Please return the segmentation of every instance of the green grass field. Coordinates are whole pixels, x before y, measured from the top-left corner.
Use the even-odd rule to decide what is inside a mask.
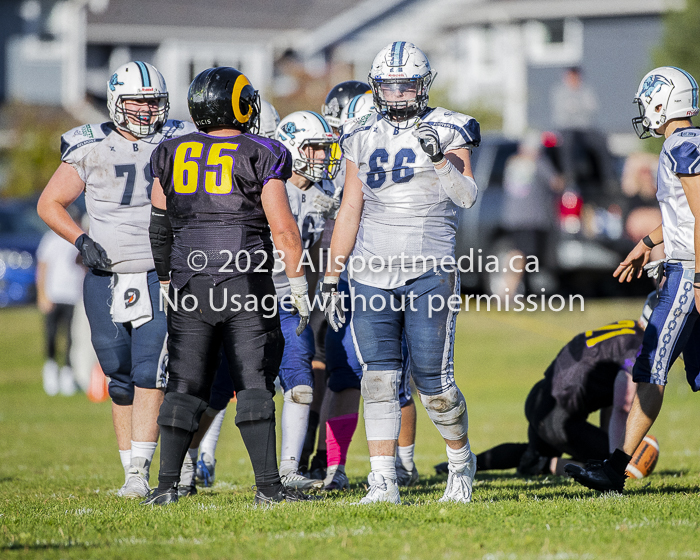
[[[423,476],[419,486],[403,493],[403,506],[358,507],[351,504],[362,496],[369,465],[363,427],[359,427],[349,455],[348,472],[354,490],[316,504],[283,504],[267,511],[251,509],[253,475],[232,416],[227,417],[218,450],[217,483],[197,496],[165,508],[152,509],[115,497],[124,478],[111,425],[110,404],[90,404],[84,396],[48,398],[41,389],[42,344],[41,317],[32,309],[0,311],[0,558],[175,558],[200,559],[365,558],[489,559],[700,558],[700,400],[687,388],[681,363],[675,365],[660,419],[652,431],[660,442],[661,456],[655,473],[646,480],[628,482],[626,495],[603,496],[555,476],[521,481],[511,473],[477,476],[471,505],[443,505],[436,502],[444,490],[445,478],[432,475],[432,466],[445,459],[444,445],[419,405],[416,463]],[[524,398],[562,345],[581,330],[640,315],[641,301],[588,303],[585,312],[529,313],[463,312],[459,317],[456,351],[456,376],[469,405],[471,447],[477,452],[503,441],[525,441]]]

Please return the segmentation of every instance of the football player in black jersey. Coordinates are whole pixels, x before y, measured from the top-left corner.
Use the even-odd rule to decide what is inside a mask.
[[[255,504],[306,499],[302,493],[282,486],[277,468],[275,427],[274,382],[278,372],[284,346],[272,277],[272,239],[281,255],[290,281],[293,303],[302,318],[296,333],[301,334],[308,320],[307,285],[300,263],[302,248],[298,227],[290,209],[284,182],[291,176],[291,156],[280,142],[252,134],[259,114],[259,96],[244,75],[231,67],[206,69],[193,80],[188,93],[189,112],[199,131],[162,144],[152,155],[151,165],[154,181],[152,193],[151,244],[160,284],[170,284],[168,317],[169,383],[158,420],[162,441],[159,485],[142,504],[164,504],[178,500],[177,488],[183,460],[207,403],[223,345],[237,397],[236,422],[249,454],[255,475]]]
[[[636,385],[632,380],[631,372],[641,347],[644,332],[653,309],[658,303],[658,295],[654,292],[648,296],[640,320],[624,320],[579,334],[565,346],[545,372],[545,377],[534,386],[526,399],[525,412],[528,422],[528,443],[504,443],[477,455],[477,471],[517,468],[520,475],[564,474],[564,465],[574,462],[584,462],[590,459],[604,460],[622,443],[628,413],[636,391]],[[587,421],[589,414],[601,410],[601,427],[596,426]],[[447,473],[447,462],[435,466],[437,473]],[[560,458],[565,453],[572,457],[573,461]]]

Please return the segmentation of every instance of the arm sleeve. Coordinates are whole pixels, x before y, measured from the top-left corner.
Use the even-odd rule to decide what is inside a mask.
[[[170,266],[171,248],[173,239],[170,221],[166,210],[160,209],[152,206],[149,230],[149,236],[155,268],[160,282],[166,282],[170,280]]]
[[[691,142],[684,142],[673,148],[668,152],[672,167],[673,174],[685,174],[692,175],[700,173],[700,151],[697,145]]]

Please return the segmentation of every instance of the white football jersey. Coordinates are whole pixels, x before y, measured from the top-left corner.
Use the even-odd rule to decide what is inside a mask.
[[[695,221],[679,178],[677,174],[700,174],[700,129],[692,128],[677,129],[664,143],[660,156],[657,178],[657,199],[660,204],[665,254],[668,259],[695,260],[694,236],[694,227]]]
[[[317,184],[312,184],[306,191],[299,189],[289,179],[286,183],[286,188],[291,209],[299,228],[302,242],[302,248],[307,252],[322,236],[325,224],[325,219],[321,212],[313,206],[313,198],[319,194],[328,196],[333,193],[326,192]],[[278,258],[275,264],[275,270],[280,272],[273,272],[273,279],[278,298],[286,296],[291,293],[288,279],[284,270],[284,263]]]
[[[75,128],[64,134],[61,139],[61,160],[73,166],[85,184],[86,206],[90,221],[89,235],[104,248],[112,262],[111,271],[124,273],[145,272],[154,268],[148,232],[150,220],[150,199],[153,182],[150,165],[151,153],[161,141],[197,131],[192,123],[168,120],[158,134],[132,142],[119,134],[112,123],[90,124]]]
[[[439,265],[443,257],[454,257],[455,239],[459,216],[459,208],[443,189],[433,164],[412,133],[412,129],[398,129],[376,112],[349,121],[344,127],[340,143],[344,157],[357,164],[363,192],[364,206],[356,242],[351,256],[350,275],[352,279],[380,288],[395,288],[424,273],[423,262],[432,263],[433,256]],[[421,121],[430,124],[437,131],[443,152],[478,146],[480,141],[479,125],[475,118],[436,107],[422,117]],[[418,263],[414,271],[413,262]]]

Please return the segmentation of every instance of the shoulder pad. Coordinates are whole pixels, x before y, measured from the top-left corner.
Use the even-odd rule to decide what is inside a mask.
[[[194,124],[188,121],[184,121],[169,119],[164,124],[160,132],[163,136],[163,140],[195,132],[197,132],[197,129]]]
[[[95,144],[103,140],[109,134],[114,131],[110,126],[111,123],[103,123],[101,124],[87,124],[70,130],[62,135],[61,140],[61,160],[64,161],[82,159],[87,151],[91,150]],[[80,152],[82,155],[78,157],[76,152]]]
[[[674,145],[668,149],[666,151],[671,163],[672,171],[677,174],[695,175],[700,173],[700,148],[698,144],[700,144],[700,136],[697,136],[691,140],[689,139]]]
[[[472,147],[478,147],[481,141],[480,125],[478,121],[471,116],[438,107],[423,117],[425,122],[436,128],[447,128],[452,130],[459,135],[467,146]]]

